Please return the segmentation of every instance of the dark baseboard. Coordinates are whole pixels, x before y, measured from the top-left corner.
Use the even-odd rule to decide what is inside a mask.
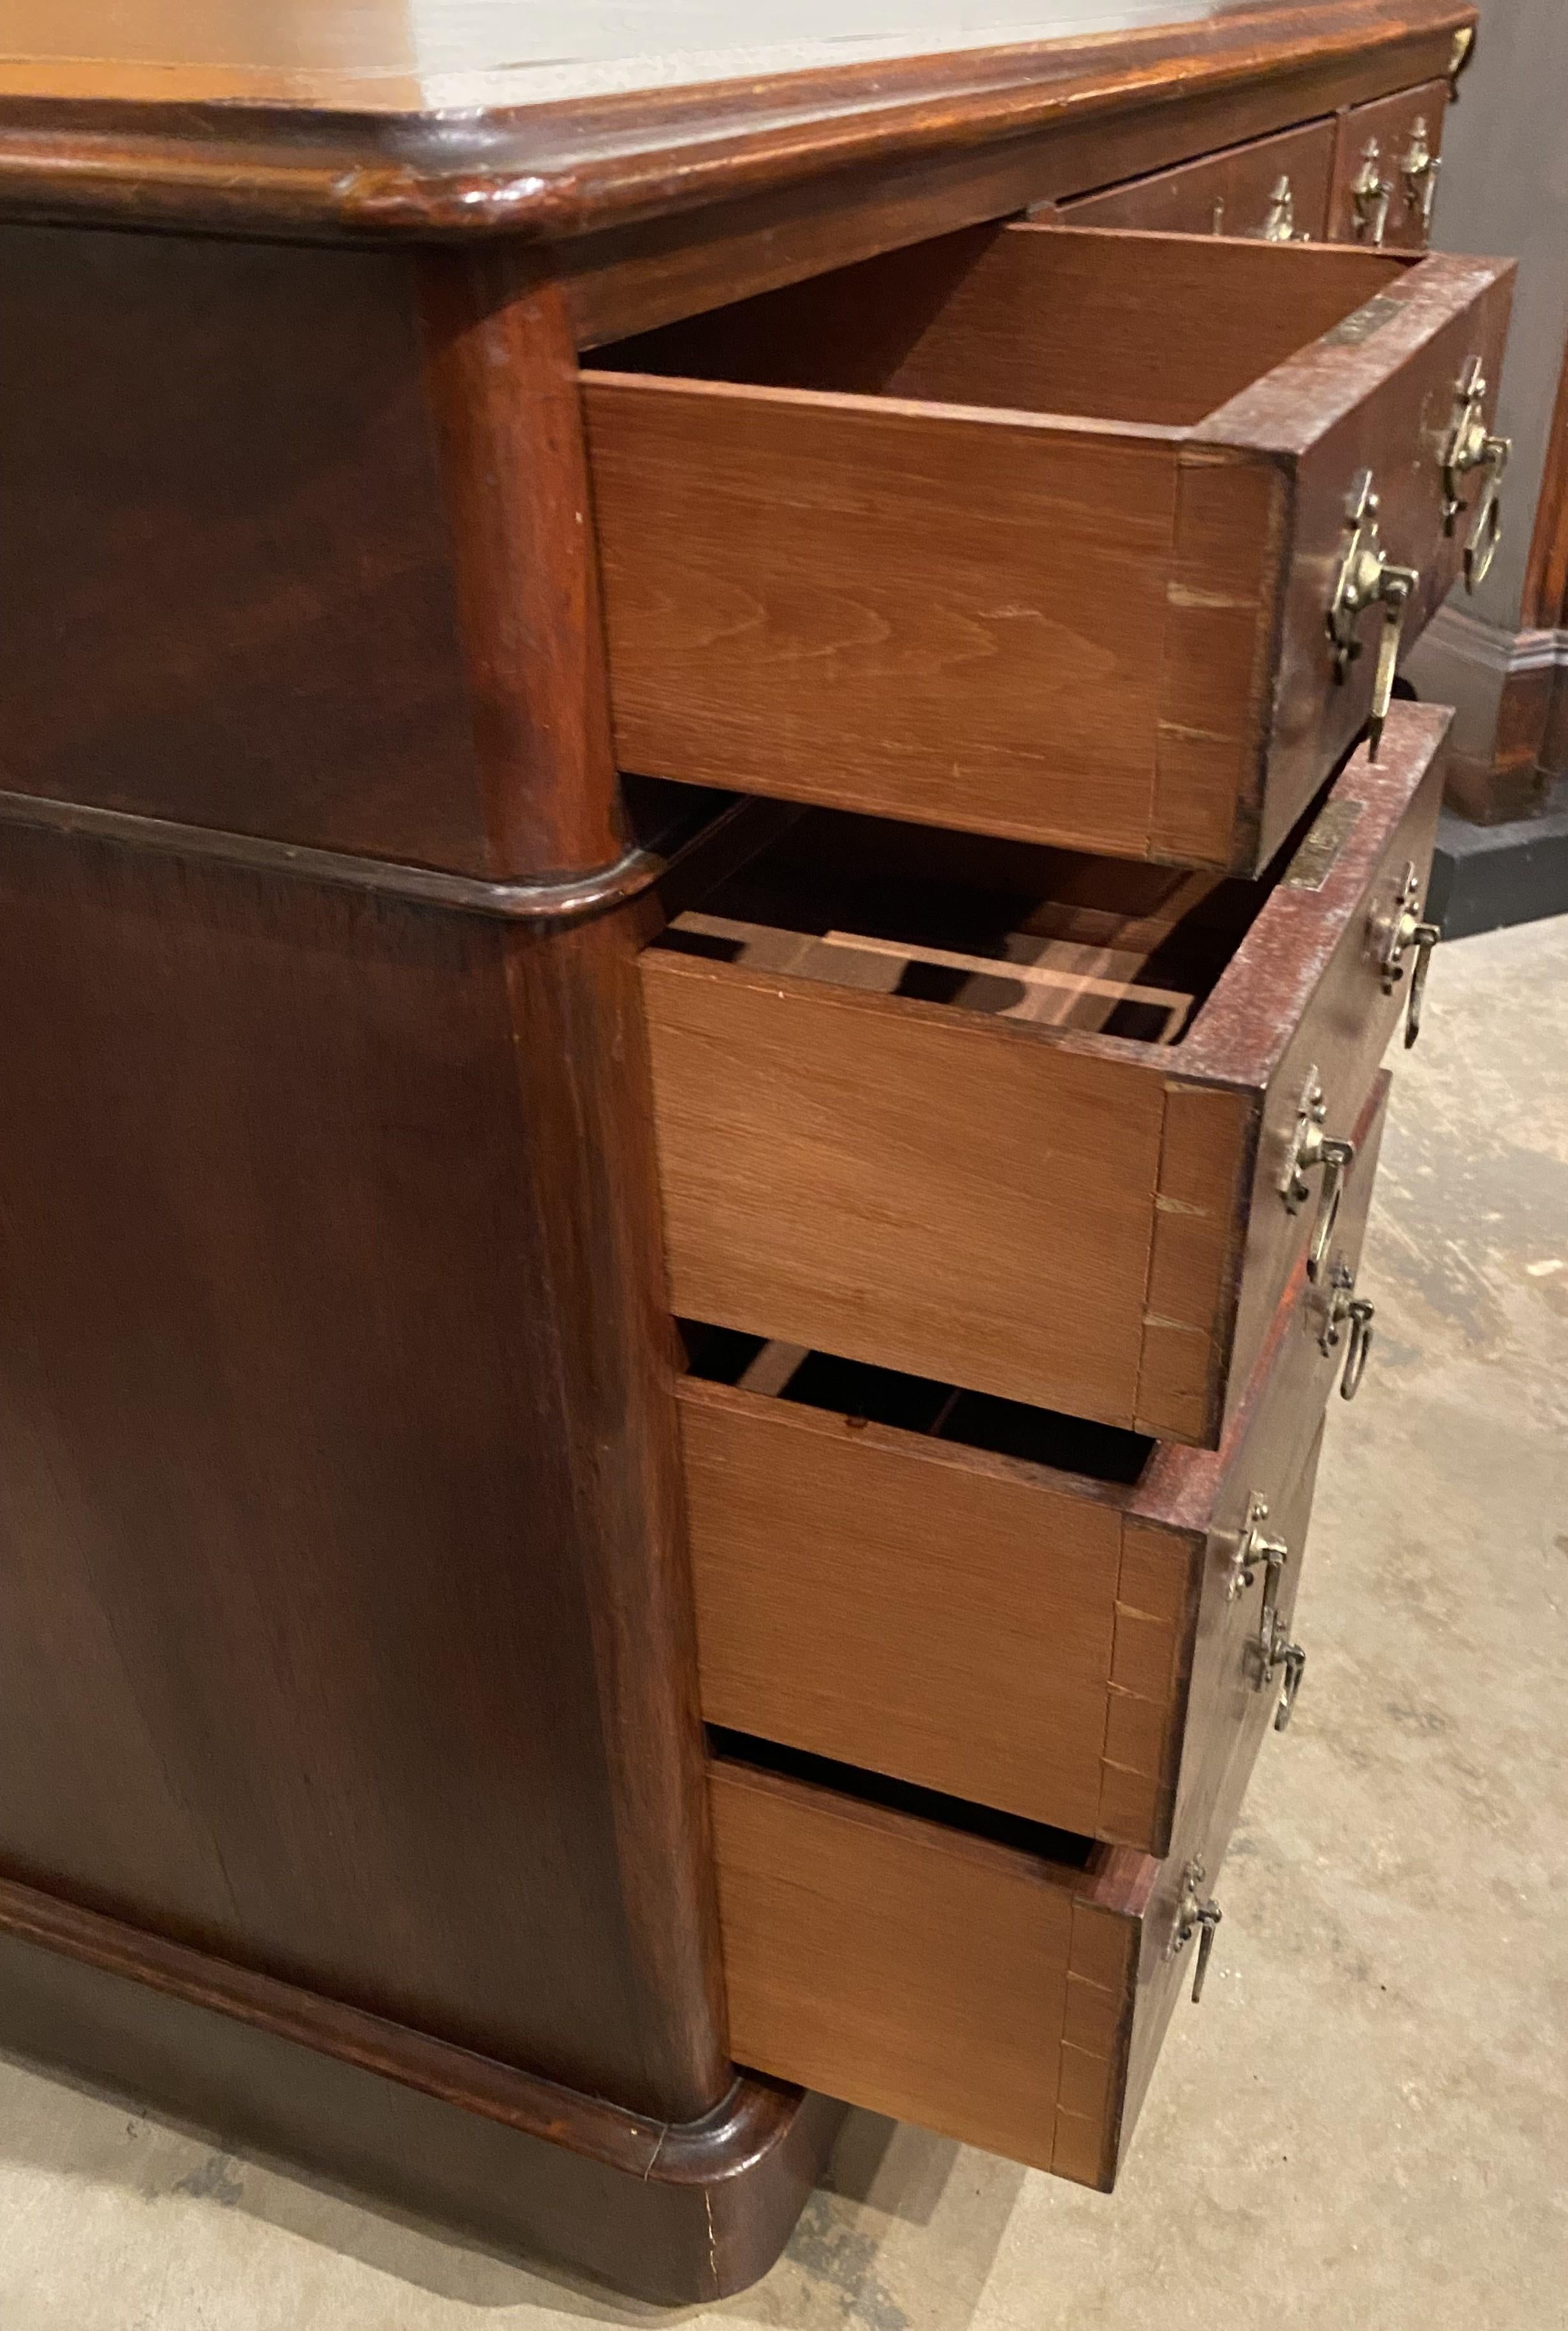
[[[1449,939],[1474,935],[1568,912],[1568,779],[1555,781],[1545,813],[1506,823],[1478,826],[1446,809],[1440,819],[1428,909]]]
[[[772,2266],[819,2177],[846,2108],[835,2101],[746,2073],[703,2121],[661,2124],[124,1927],[10,1881],[0,1881],[0,2049],[70,2076],[223,2144],[472,2237],[517,2257],[555,2263],[640,2300],[677,2307],[707,2304],[746,2288]]]

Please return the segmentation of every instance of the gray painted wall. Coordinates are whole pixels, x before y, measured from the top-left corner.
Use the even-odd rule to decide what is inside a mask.
[[[1460,100],[1449,113],[1432,238],[1440,249],[1517,256],[1520,272],[1500,401],[1500,425],[1516,443],[1506,490],[1507,526],[1492,572],[1468,607],[1505,631],[1518,628],[1530,534],[1568,326],[1568,0],[1482,0],[1480,32],[1474,61],[1460,81]]]

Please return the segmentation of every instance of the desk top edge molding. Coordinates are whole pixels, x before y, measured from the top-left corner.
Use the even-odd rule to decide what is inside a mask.
[[[1477,12],[1460,0],[1248,0],[1215,16],[1060,40],[967,50],[514,108],[390,111],[307,101],[255,101],[218,88],[210,98],[127,97],[109,62],[99,89],[77,68],[51,90],[44,70],[0,59],[0,218],[375,242],[458,242],[499,235],[542,244],[631,226],[746,196],[784,195],[860,166],[898,168],[1255,84],[1299,85],[1304,76],[1360,71],[1349,100],[1444,74],[1463,59]],[[1300,116],[1286,90],[1278,124]]]

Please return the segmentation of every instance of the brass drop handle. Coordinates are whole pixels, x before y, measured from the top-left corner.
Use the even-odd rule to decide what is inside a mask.
[[[1259,233],[1259,239],[1272,243],[1288,243],[1296,239],[1293,191],[1289,175],[1281,175],[1272,189],[1268,210]]]
[[[1405,975],[1405,956],[1413,947],[1415,958],[1408,993],[1404,1044],[1408,1051],[1418,1042],[1422,1023],[1425,988],[1433,948],[1441,937],[1440,927],[1421,918],[1418,904],[1420,886],[1414,863],[1408,861],[1386,926],[1387,935],[1380,963],[1383,993],[1392,995]]]
[[[1406,1050],[1412,1048],[1418,1040],[1421,1030],[1425,990],[1433,948],[1441,936],[1438,926],[1422,921],[1413,924],[1411,934],[1417,954],[1408,993],[1404,1046]]]
[[[1280,1670],[1280,1697],[1275,1714],[1273,1729],[1282,1732],[1288,1727],[1304,1675],[1307,1657],[1304,1648],[1288,1638],[1288,1630],[1275,1613],[1271,1617],[1271,1628],[1268,1641],[1264,1645],[1259,1686],[1260,1689]]]
[[[1430,234],[1438,175],[1442,164],[1431,149],[1426,119],[1419,116],[1411,126],[1410,144],[1399,165],[1407,208],[1419,216],[1423,240]]]
[[[1335,681],[1343,685],[1350,666],[1362,654],[1361,618],[1368,608],[1381,604],[1384,615],[1368,726],[1368,756],[1375,759],[1388,714],[1400,650],[1405,607],[1420,582],[1419,569],[1391,562],[1382,542],[1378,521],[1379,501],[1371,471],[1359,471],[1346,501],[1345,523],[1350,536],[1340,563],[1327,616]]]
[[[1456,385],[1454,413],[1442,456],[1444,534],[1452,537],[1459,517],[1470,507],[1464,498],[1463,482],[1474,470],[1485,472],[1464,554],[1464,573],[1467,590],[1474,593],[1489,570],[1502,536],[1501,483],[1511,454],[1512,440],[1487,431],[1485,410],[1487,385],[1478,356],[1470,357]]]
[[[1355,1275],[1343,1261],[1335,1264],[1330,1277],[1323,1322],[1318,1339],[1320,1351],[1329,1357],[1338,1349],[1345,1330],[1348,1328],[1348,1341],[1339,1389],[1342,1400],[1354,1401],[1360,1388],[1373,1340],[1374,1307],[1371,1300],[1354,1295]]]
[[[1201,1894],[1206,1879],[1203,1860],[1193,1857],[1185,1866],[1174,1926],[1164,1954],[1168,1962],[1176,1959],[1196,1933],[1201,1937],[1195,1964],[1192,1996],[1194,2004],[1200,2003],[1216,1929],[1223,1916],[1216,1900]]]
[[[1352,181],[1349,188],[1354,210],[1356,238],[1380,248],[1384,240],[1393,183],[1383,176],[1381,168],[1381,147],[1374,138],[1366,145],[1356,176]]]
[[[1359,1391],[1373,1341],[1374,1306],[1369,1299],[1354,1298],[1346,1303],[1345,1317],[1350,1325],[1350,1338],[1340,1384],[1340,1396],[1346,1402],[1353,1401]]]
[[[1294,1213],[1304,1206],[1313,1193],[1306,1175],[1321,1168],[1317,1213],[1307,1259],[1307,1277],[1316,1283],[1320,1277],[1337,1218],[1346,1177],[1355,1157],[1354,1142],[1324,1133],[1327,1102],[1313,1069],[1303,1091],[1278,1186],[1288,1210]]]

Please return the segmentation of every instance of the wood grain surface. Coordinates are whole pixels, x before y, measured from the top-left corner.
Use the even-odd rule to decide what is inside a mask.
[[[1547,438],[1544,467],[1533,529],[1521,610],[1521,622],[1543,628],[1568,628],[1568,348],[1565,345]],[[1547,759],[1546,766],[1558,766],[1555,756]]]
[[[8,707],[0,765],[5,789],[483,879],[539,878],[603,869],[625,845],[610,747],[574,357],[560,300],[503,252],[396,255],[10,226],[0,228],[0,292],[8,319],[0,377],[5,527],[0,547],[0,676]]]
[[[1040,1857],[721,1759],[710,1774],[733,2043],[743,2062],[799,2067],[784,2076],[1041,2168],[1050,2168],[1077,1873]]]
[[[644,957],[670,1300],[675,1312],[1116,1422],[1132,1424],[1164,1092],[1133,1060],[1088,1058],[1044,1042],[1045,1032],[892,998],[864,998],[656,950]]]
[[[177,1941],[635,2107],[684,2119],[709,2108],[727,2080],[711,1944],[690,1628],[642,1113],[625,1084],[642,1062],[630,937],[607,922],[540,941],[497,925],[11,828],[3,836],[6,1266],[0,1582],[0,1853],[9,1875]]]
[[[598,580],[572,338],[559,290],[520,260],[515,245],[423,253],[415,263],[421,335],[432,425],[442,450],[443,488],[469,714],[480,783],[489,867],[494,873],[560,872],[613,861],[628,840],[612,757]]]
[[[1121,1561],[1122,1521],[1115,1501],[1082,1479],[813,1408],[689,1377],[681,1388],[682,1426],[704,1714],[709,1721],[1092,1836],[1099,1833],[1102,1764]],[[1180,1603],[1183,1546],[1168,1551]]]
[[[917,161],[888,157],[762,193],[736,194],[697,213],[679,212],[574,236],[551,247],[581,347],[590,347],[979,222],[1000,219],[1094,188],[1326,115],[1377,90],[1422,79],[1441,59],[1434,43],[1419,52],[1385,50],[1320,58],[1267,78],[1201,87],[1187,82],[1178,101],[1158,102],[1156,89],[1128,88],[1122,102],[1066,112],[1033,133],[996,144],[932,152]]]
[[[1142,427],[1191,426],[1345,319],[1397,273],[1398,265],[1376,254],[1185,235],[1175,237],[1020,222],[997,231],[888,385],[896,394],[1012,404],[1041,414],[1080,414]]]
[[[1095,2136],[1100,2146],[1096,2181],[1108,2190],[1124,2163],[1171,2018],[1185,2002],[1191,1985],[1195,1939],[1174,1959],[1166,1956],[1187,1862],[1195,1858],[1203,1864],[1205,1891],[1225,1903],[1223,1861],[1259,1752],[1290,1755],[1296,1741],[1270,1734],[1279,1695],[1277,1683],[1259,1689],[1260,1663],[1256,1645],[1261,1583],[1231,1603],[1224,1594],[1225,1579],[1250,1488],[1266,1481],[1271,1490],[1267,1527],[1291,1549],[1281,1579],[1278,1608],[1287,1628],[1295,1612],[1323,1434],[1321,1406],[1262,1418],[1233,1475],[1232,1489],[1209,1546],[1207,1576],[1188,1696],[1186,1750],[1171,1852],[1159,1864],[1138,1933],[1135,1982],[1106,2085],[1107,2109],[1101,2125],[1077,2132],[1086,2168]],[[1224,1928],[1217,1946],[1223,1965]]]
[[[0,229],[0,297],[7,319],[0,385],[6,520],[0,547],[0,670],[8,706],[0,763],[7,788],[480,874],[493,873],[446,546],[441,466],[425,411],[411,262],[394,256],[9,226]]]
[[[1084,39],[851,63],[791,74],[743,72],[732,80],[508,108],[504,77],[453,109],[437,97],[394,100],[398,79],[371,71],[378,15],[356,10],[337,70],[324,70],[318,21],[314,48],[290,24],[280,57],[276,12],[249,18],[263,44],[255,62],[289,61],[283,80],[243,70],[244,51],[215,52],[204,20],[170,16],[170,52],[152,70],[131,39],[44,43],[43,62],[0,76],[0,200],[14,214],[232,232],[436,237],[496,233],[556,240],[625,228],[741,198],[778,199],[869,161],[891,176],[966,148],[1016,147],[1060,125],[1097,134],[1129,115],[1169,119],[1174,94],[1193,108],[1251,95],[1253,119],[1151,155],[1147,167],[1446,71],[1454,30],[1474,21],[1474,9],[1448,0],[1253,0],[1209,21],[1107,31]]]
[[[1159,671],[1146,647],[1160,633],[1174,478],[1172,450],[1104,430],[1041,427],[1018,415],[592,373],[584,391],[604,589],[617,756],[625,768],[955,824],[1137,852],[1149,820]],[[1105,690],[1122,706],[1115,725],[1104,719]],[[1063,687],[1067,672],[1093,675],[1092,687]]]

